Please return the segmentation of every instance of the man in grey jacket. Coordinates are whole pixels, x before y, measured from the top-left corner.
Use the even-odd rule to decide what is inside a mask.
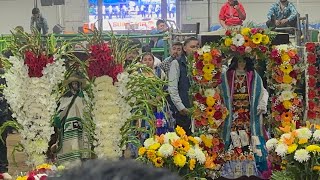
[[[40,13],[40,10],[37,8],[33,8],[32,13],[31,21],[30,24],[30,28],[32,32],[34,28],[38,30],[41,34],[41,30],[43,35],[48,35],[48,28],[49,30],[48,26],[47,21]]]

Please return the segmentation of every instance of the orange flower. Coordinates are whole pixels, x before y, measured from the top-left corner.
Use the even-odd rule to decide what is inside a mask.
[[[217,160],[216,159],[218,156],[219,155],[215,152],[213,152],[211,156],[212,156],[213,160]]]
[[[164,142],[164,134],[159,135],[161,136],[156,136],[156,141],[160,143],[161,144],[165,143]]]
[[[291,127],[287,125],[288,126],[282,127],[278,128],[285,133],[289,133],[291,131]]]
[[[177,140],[171,141],[171,145],[176,148],[182,147],[181,139],[180,141],[179,139]]]
[[[296,53],[294,50],[289,50],[287,53],[291,59],[292,58],[295,57]]]
[[[213,157],[207,156],[206,159],[205,164],[205,168],[209,169],[213,169],[216,168],[216,165],[215,165]]]
[[[214,108],[212,107],[207,107],[206,110],[206,114],[209,116],[213,116],[215,112]]]
[[[291,122],[293,117],[293,116],[292,112],[284,112],[286,113],[282,113],[281,118],[282,121],[287,122]]]
[[[248,36],[244,36],[245,41],[244,46],[246,47],[250,47],[252,42],[252,41]]]
[[[212,49],[211,52],[211,54],[213,57],[220,56],[220,51],[217,49]]]

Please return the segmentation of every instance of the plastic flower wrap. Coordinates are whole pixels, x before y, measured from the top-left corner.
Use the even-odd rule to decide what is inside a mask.
[[[311,126],[309,127],[302,127],[286,133],[281,135],[281,137],[276,139],[274,138],[267,141],[266,144],[269,153],[275,152],[278,156],[282,157],[283,166],[285,171],[290,174],[294,175],[295,177],[294,179],[319,179],[319,173],[320,161],[319,163],[320,155],[320,144],[319,133],[320,131],[318,126]]]
[[[259,28],[255,28],[241,27],[243,28],[239,28],[231,30],[227,30],[221,46],[222,48],[222,52],[229,56],[236,56],[242,58],[245,56],[250,57],[256,59],[257,56],[259,58],[257,59],[262,59],[266,57],[268,50],[269,52],[269,47],[271,43],[271,38],[269,34],[263,29]]]
[[[200,147],[201,139],[198,137],[187,136],[185,131],[179,126],[175,129],[175,132],[169,132],[160,136],[156,136],[148,139],[144,141],[144,146],[140,147],[138,151],[139,155],[138,160],[152,165],[159,168],[167,168],[173,171],[179,172],[181,176],[185,178],[192,177],[206,177],[206,168],[213,168],[208,166],[209,164],[213,163],[208,157],[206,152]]]
[[[307,104],[307,116],[309,120],[315,120],[320,118],[320,102],[319,104],[320,98],[319,99],[320,93],[319,94],[320,87],[320,79],[319,75],[320,71],[319,69],[320,65],[320,44],[312,43],[307,43],[306,46],[306,57],[307,63],[306,72],[307,70],[306,76],[307,90],[306,92],[308,101]]]

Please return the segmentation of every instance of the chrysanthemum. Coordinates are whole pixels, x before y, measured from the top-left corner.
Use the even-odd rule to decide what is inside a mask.
[[[273,138],[271,139],[266,142],[266,146],[268,151],[271,151],[275,149],[278,142],[279,141],[275,138]]]
[[[236,34],[232,39],[233,44],[238,47],[243,45],[245,42],[245,41],[244,37],[240,34]]]
[[[294,159],[301,163],[305,162],[309,160],[310,156],[307,150],[303,149],[300,149],[296,151],[294,155]]]
[[[160,156],[166,157],[171,156],[173,153],[174,149],[172,145],[170,144],[164,144],[159,148],[158,152],[162,155]]]
[[[320,141],[320,130],[316,130],[313,134],[313,136],[314,140],[319,141]]]
[[[284,144],[281,143],[280,145],[279,143],[275,150],[275,152],[276,152],[278,156],[283,157],[286,155],[288,148],[288,146]]]
[[[297,134],[297,137],[300,139],[310,139],[312,135],[312,133],[310,129],[308,128],[301,128],[296,130]]]

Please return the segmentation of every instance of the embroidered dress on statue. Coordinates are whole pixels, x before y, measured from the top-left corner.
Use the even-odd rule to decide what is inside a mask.
[[[58,115],[55,120],[55,126],[59,129],[58,152],[57,156],[57,160],[59,164],[68,165],[72,165],[79,164],[83,160],[90,158],[91,155],[90,150],[90,144],[88,136],[83,128],[84,124],[83,119],[83,112],[85,105],[82,92],[81,91],[78,95],[62,97],[60,100],[60,104],[58,108]]]
[[[226,153],[225,158],[226,162],[223,167],[222,176],[228,178],[237,178],[243,176],[260,176],[260,172],[267,170],[267,152],[265,146],[265,140],[263,134],[262,125],[263,125],[261,116],[257,113],[257,107],[260,107],[259,103],[262,101],[264,94],[264,90],[260,76],[256,72],[250,71],[251,72],[230,70],[222,74],[223,81],[221,85],[223,90],[223,99],[230,113],[229,114],[224,124],[223,134],[223,138],[225,142],[225,147]]]

